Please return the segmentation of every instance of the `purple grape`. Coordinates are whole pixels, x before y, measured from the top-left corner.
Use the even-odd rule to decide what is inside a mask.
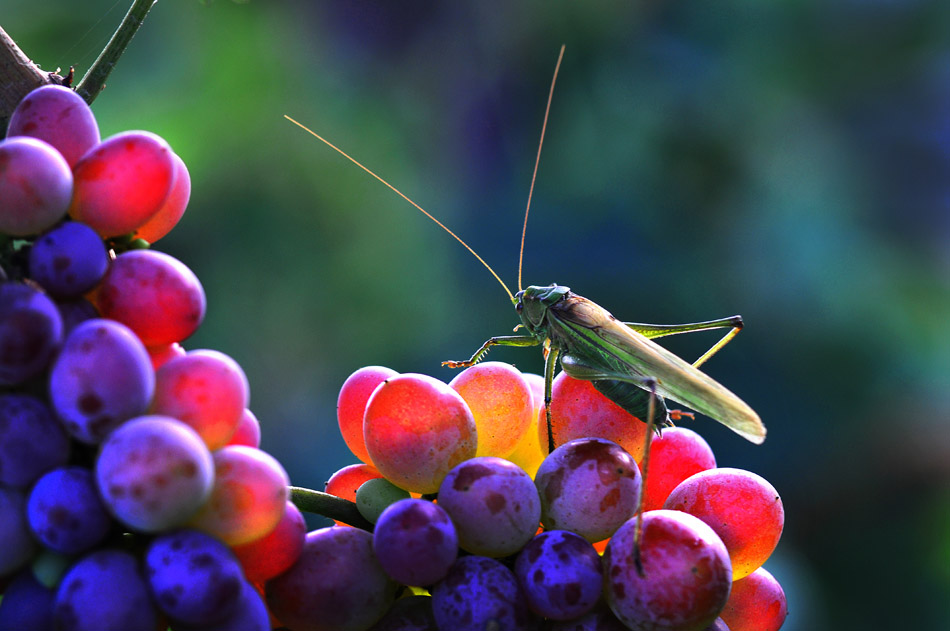
[[[439,631],[432,610],[432,600],[430,596],[415,595],[397,599],[386,613],[369,631]]]
[[[79,222],[68,221],[38,237],[29,253],[29,276],[54,296],[71,298],[79,296],[91,289],[104,277],[109,265],[109,257],[101,237],[91,228]]]
[[[609,538],[613,532],[636,512],[641,486],[641,476],[634,458],[616,443],[600,438],[579,438],[561,445],[544,460],[537,471],[535,479],[542,506],[542,523],[546,529],[562,529],[577,533],[593,543]]]
[[[431,589],[433,611],[439,629],[450,629],[454,631],[483,631],[489,628],[503,629],[507,631],[535,630],[538,622],[529,609],[513,572],[496,559],[480,556],[465,556],[456,560],[446,577]]]
[[[600,599],[603,581],[600,556],[589,541],[574,533],[558,530],[542,532],[527,543],[517,557],[514,572],[524,592],[529,607],[540,616],[556,620],[565,620],[578,617],[591,610]]]
[[[42,372],[62,342],[63,331],[61,318],[55,305],[45,294],[34,288],[21,283],[5,282],[0,285],[0,386],[20,384]]]
[[[559,621],[554,621],[547,627],[545,631],[629,631],[629,629],[620,622],[602,600],[594,609],[580,617],[569,620]]]
[[[44,140],[60,152],[70,167],[74,166],[81,156],[100,141],[100,135],[97,123],[91,109],[76,92],[63,86],[47,85],[33,90],[22,99],[10,117],[7,132],[7,136],[30,136]]]
[[[31,559],[35,550],[35,545],[29,530],[26,514],[26,498],[20,491],[0,486],[0,577],[9,575],[19,569]]]
[[[241,566],[230,549],[219,540],[196,530],[186,529],[158,536],[150,545],[145,556],[146,575],[152,592],[159,607],[172,619],[189,625],[205,625],[221,621],[230,616],[240,599],[245,583]]]
[[[54,417],[46,403],[35,397],[23,394],[0,394],[0,484],[20,488],[28,487],[45,472],[66,464],[70,451],[70,442],[62,426]]]
[[[272,627],[269,613],[260,595],[253,585],[245,581],[242,584],[242,590],[231,610],[230,614],[217,623],[194,625],[173,621],[170,626],[173,631],[270,631]]]
[[[66,573],[57,590],[53,610],[55,628],[59,631],[156,631],[159,627],[159,614],[151,600],[145,581],[140,572],[139,563],[133,555],[123,551],[108,549],[91,553],[80,560]]]
[[[155,377],[147,351],[135,334],[125,326],[112,320],[97,318],[82,323],[70,333],[53,365],[49,383],[50,396],[53,408],[71,435],[83,442],[95,444],[101,442],[110,432],[130,418],[144,414],[154,393]]]
[[[0,600],[0,631],[53,631],[52,609],[55,595],[53,590],[41,584],[29,570],[25,570],[18,575],[4,591]]]
[[[407,585],[426,586],[443,579],[457,556],[458,541],[456,531],[450,518],[443,508],[429,501],[418,499],[404,499],[393,503],[384,510],[377,521],[373,536],[373,546],[376,556],[386,573],[396,581]]]
[[[211,454],[199,436],[187,425],[170,417],[156,416],[141,416],[127,422],[109,436],[102,446],[95,465],[98,489],[109,511],[123,523],[134,529],[146,532],[158,532],[181,525],[195,514],[210,496],[214,480],[214,466]]]
[[[77,554],[88,550],[103,540],[110,530],[112,521],[97,491],[91,470],[84,467],[72,466],[52,470],[42,476],[31,490],[27,505],[27,518],[32,531],[43,545],[63,554]]]
[[[473,554],[494,557],[507,556],[520,550],[537,532],[541,515],[541,505],[534,482],[526,472],[512,462],[496,457],[476,457],[458,464],[446,475],[439,488],[438,502],[455,523],[460,547]]]
[[[26,236],[38,234],[50,228],[65,215],[70,204],[73,188],[73,174],[65,159],[48,143],[34,138],[19,136],[0,140],[0,199],[3,203],[0,207],[0,233],[16,236]]]
[[[266,583],[266,602],[276,618],[295,631],[363,631],[379,620],[391,605],[395,595],[395,585],[385,573],[373,554],[372,537],[368,532],[353,527],[336,526],[308,532],[300,558],[289,570]]]
[[[63,324],[64,336],[68,336],[79,324],[88,320],[101,317],[99,313],[94,305],[83,297],[71,300],[61,300],[56,302],[62,319]]]

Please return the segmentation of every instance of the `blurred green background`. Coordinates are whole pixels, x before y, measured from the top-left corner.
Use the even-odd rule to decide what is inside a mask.
[[[767,566],[789,594],[788,630],[941,629],[950,626],[950,8],[945,0],[818,0],[683,2],[461,2],[161,0],[153,10],[94,106],[104,137],[128,129],[146,129],[164,136],[190,167],[193,189],[189,210],[176,230],[156,246],[189,264],[203,282],[210,304],[203,327],[185,346],[216,348],[240,360],[252,385],[252,408],[263,422],[263,447],[282,461],[295,484],[319,488],[334,470],[354,461],[335,430],[335,392],[352,371],[370,363],[452,379],[440,360],[466,358],[485,338],[509,332],[517,318],[496,282],[463,248],[384,187],[281,117],[287,113],[332,139],[447,223],[514,285],[521,223],[550,78],[560,44],[567,46],[540,167],[525,251],[525,282],[566,284],[628,321],[690,322],[741,313],[747,329],[706,367],[758,411],[770,430],[766,444],[757,448],[705,418],[691,424],[713,444],[720,465],[752,469],[773,482],[786,504],[786,534]],[[0,0],[0,24],[43,69],[88,68],[127,9],[127,0]],[[493,350],[492,357],[540,372],[539,351]],[[668,344],[688,359],[699,356],[716,338],[696,334]]]

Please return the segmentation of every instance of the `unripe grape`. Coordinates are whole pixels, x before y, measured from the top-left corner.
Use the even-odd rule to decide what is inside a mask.
[[[722,619],[728,624],[731,631],[777,631],[783,624],[787,616],[787,603],[784,591],[776,579],[766,570],[760,567],[745,577],[734,582],[730,596],[721,614]]]
[[[256,448],[260,448],[261,430],[259,422],[257,418],[251,410],[245,408],[238,423],[237,427],[231,437],[228,441],[227,445],[244,445]]]
[[[337,403],[337,415],[339,428],[344,441],[356,457],[363,462],[369,464],[373,464],[366,449],[363,431],[363,421],[367,403],[370,396],[379,384],[386,380],[397,375],[396,371],[385,367],[377,366],[368,366],[359,369],[350,375],[343,384],[339,393]]]
[[[723,541],[731,557],[734,581],[750,574],[768,559],[780,539],[784,524],[784,508],[780,497],[772,485],[762,477],[745,470],[729,468],[717,468],[694,474],[678,485],[666,500],[664,508],[683,511],[699,518],[709,525]]]
[[[354,502],[356,498],[356,492],[361,485],[368,480],[383,477],[371,464],[359,463],[346,466],[338,470],[330,477],[325,486],[325,492],[332,495]],[[334,519],[337,526],[346,526],[347,524]]]
[[[630,629],[658,631],[680,631],[690,629],[703,629],[715,620],[727,601],[731,585],[731,568],[728,554],[722,542],[709,526],[693,516],[678,511],[656,510],[644,513],[642,520],[642,538],[638,557],[635,553],[637,518],[630,519],[612,536],[603,556],[605,582],[604,591],[607,602],[617,617]]]
[[[456,390],[468,404],[475,421],[478,437],[477,456],[490,456],[505,457],[511,453],[534,419],[531,389],[518,370],[509,364],[489,361],[480,363],[465,369],[449,381],[449,386]]]
[[[533,405],[533,418],[517,443],[514,450],[504,458],[515,463],[533,478],[547,453],[546,447],[542,448],[540,441],[540,434],[546,435],[546,430],[540,428],[541,423],[546,426],[544,407],[544,377],[533,373],[521,373],[531,389]]]
[[[542,506],[542,523],[546,529],[562,529],[577,533],[593,543],[608,537],[636,512],[641,486],[641,476],[634,458],[614,442],[598,438],[575,439],[559,447],[547,457],[538,470],[535,480]]]
[[[356,491],[356,503],[358,511],[368,521],[375,524],[381,513],[390,505],[398,500],[410,498],[410,493],[397,487],[384,478],[376,478],[365,481]]]
[[[477,457],[461,463],[448,472],[439,489],[438,502],[455,523],[460,547],[473,554],[492,557],[503,557],[519,551],[537,532],[541,515],[541,505],[534,482],[524,471],[509,461],[494,457]]]
[[[401,488],[418,493],[432,493],[437,491],[442,480],[451,468],[476,454],[477,438],[475,421],[467,405],[460,395],[446,384],[432,377],[418,374],[402,374],[387,380],[374,391],[367,404],[364,420],[364,437],[368,453],[376,468],[388,479]]]

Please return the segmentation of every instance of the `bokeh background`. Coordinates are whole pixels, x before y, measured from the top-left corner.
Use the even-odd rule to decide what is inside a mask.
[[[525,251],[525,283],[564,283],[627,320],[680,323],[742,313],[747,329],[706,367],[759,411],[770,433],[759,448],[704,418],[692,425],[710,441],[721,465],[748,468],[770,479],[785,500],[785,536],[767,567],[786,586],[791,630],[941,629],[950,626],[950,8],[945,0],[465,2],[358,0],[314,2],[161,0],[153,10],[94,106],[104,135],[144,128],[163,135],[188,164],[194,186],[189,210],[176,230],[156,246],[188,263],[203,282],[210,306],[203,327],[185,346],[218,349],[235,357],[248,373],[265,449],[281,459],[296,484],[320,489],[333,470],[355,461],[336,432],[335,395],[346,376],[370,363],[452,379],[440,360],[466,358],[486,337],[508,332],[517,320],[497,282],[457,243],[382,186],[282,118],[289,113],[345,148],[456,230],[511,284],[515,284],[521,223],[550,79],[560,44],[567,46],[542,156]],[[88,68],[127,9],[128,0],[0,0],[0,24],[43,68]],[[668,343],[686,358],[697,357],[717,338],[697,334]],[[540,352],[508,348],[491,356],[540,372]]]

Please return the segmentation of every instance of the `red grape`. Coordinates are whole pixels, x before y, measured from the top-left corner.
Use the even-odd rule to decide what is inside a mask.
[[[53,85],[45,85],[32,91],[23,98],[11,115],[7,131],[8,136],[29,136],[40,139],[50,144],[64,157],[70,168],[74,167],[81,157],[90,149],[100,142],[100,134],[96,120],[90,108],[76,92],[63,86]]]
[[[387,379],[398,375],[396,371],[380,366],[367,366],[359,369],[349,376],[344,383],[339,393],[337,403],[337,415],[339,428],[344,441],[356,457],[364,463],[373,464],[367,452],[363,432],[363,422],[367,401],[378,385]]]
[[[787,615],[787,603],[784,591],[776,579],[766,570],[760,567],[747,576],[734,582],[730,596],[720,617],[728,624],[731,631],[777,631],[783,624]]]
[[[359,463],[343,467],[332,475],[325,485],[325,492],[335,496],[355,502],[357,489],[365,482],[369,480],[383,477],[374,466],[363,463]],[[334,519],[337,526],[346,526],[347,524]]]
[[[699,518],[709,525],[723,541],[730,554],[734,581],[747,576],[766,561],[778,543],[784,526],[784,511],[781,499],[772,485],[761,476],[741,469],[717,468],[694,474],[678,485],[666,500],[664,508],[683,511]]]
[[[257,448],[260,448],[261,432],[260,425],[258,420],[251,410],[245,408],[242,414],[237,427],[227,444],[232,445],[244,445]]]
[[[287,570],[298,559],[303,548],[306,532],[306,524],[300,510],[291,502],[287,502],[283,516],[277,526],[267,535],[243,545],[233,546],[232,550],[242,565],[247,580],[257,583],[268,580]]]
[[[449,382],[449,386],[456,390],[468,404],[476,423],[478,438],[477,456],[507,456],[512,452],[535,418],[531,389],[518,370],[509,364],[498,362],[482,362],[464,370]]]
[[[175,173],[172,188],[162,205],[156,213],[135,231],[135,237],[154,243],[171,231],[181,218],[187,206],[189,200],[191,189],[190,175],[182,159],[176,154],[172,153],[172,159],[174,163]]]
[[[665,428],[661,434],[652,440],[649,475],[644,482],[643,510],[652,510],[662,508],[671,491],[681,482],[691,475],[700,471],[714,468],[716,464],[714,455],[707,442],[698,434],[691,429],[680,427]]]
[[[16,236],[26,236],[40,233],[51,227],[64,216],[69,206],[74,184],[73,175],[65,159],[52,146],[41,140],[24,136],[18,136],[0,140],[0,199],[4,200],[0,208],[0,233]]]

